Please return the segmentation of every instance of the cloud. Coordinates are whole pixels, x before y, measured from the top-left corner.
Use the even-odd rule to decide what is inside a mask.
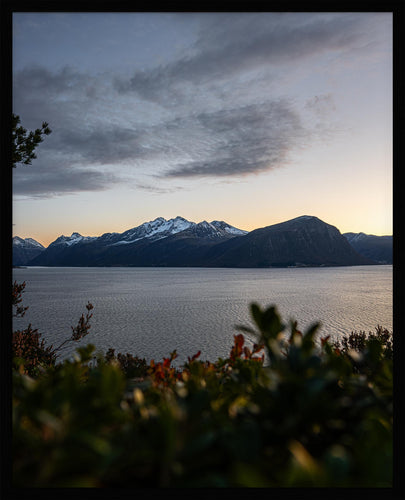
[[[109,77],[105,75],[98,78],[68,67],[55,72],[41,66],[31,66],[15,73],[13,85],[14,103],[14,112],[20,115],[23,126],[30,130],[36,128],[44,121],[49,122],[52,133],[39,146],[36,152],[38,157],[30,167],[19,166],[15,171],[13,190],[16,195],[39,197],[55,196],[73,192],[106,190],[119,183],[128,182],[128,177],[124,172],[117,176],[117,168],[110,165],[118,165],[125,161],[133,162],[135,158],[143,158],[150,152],[141,145],[142,133],[139,129],[124,124],[119,115],[120,109],[114,101],[114,96],[108,93],[109,85]]]
[[[21,117],[22,125],[31,130],[39,126],[43,121],[47,121],[52,129],[52,133],[40,148],[48,151],[54,144],[56,149],[62,146],[61,136],[64,130],[76,131],[79,133],[87,128],[93,122],[100,99],[94,96],[95,89],[103,90],[96,78],[68,67],[55,72],[42,66],[34,65],[15,72],[13,76],[13,111]]]
[[[352,14],[329,15],[272,13],[267,15],[262,13],[229,13],[215,16],[200,17],[203,19],[200,35],[189,55],[166,65],[159,66],[148,71],[135,71],[130,79],[115,78],[115,88],[122,93],[134,92],[144,99],[156,101],[165,106],[178,102],[184,87],[188,85],[205,85],[217,80],[226,80],[239,73],[261,67],[267,67],[274,70],[275,66],[300,62],[312,56],[321,54],[329,50],[335,51],[355,47],[361,37],[360,27],[367,21],[367,16]]]
[[[288,160],[288,154],[294,149],[303,145],[304,140],[308,137],[308,133],[302,125],[299,116],[290,102],[284,99],[209,113],[201,113],[195,117],[196,123],[202,127],[202,139],[207,146],[204,151],[203,158],[193,158],[189,161],[178,165],[164,173],[164,177],[197,177],[210,176],[214,177],[237,176],[259,173],[283,166]],[[182,131],[186,135],[186,128]]]
[[[268,171],[287,164],[293,152],[321,136],[334,110],[333,94],[327,92],[310,97],[306,93],[301,108],[291,99],[282,96],[293,88],[297,91],[297,79],[290,87],[288,79],[298,67],[307,69],[303,80],[311,69],[310,58],[331,52],[358,50],[366,46],[369,29],[378,27],[378,15],[359,13],[326,14],[276,13],[239,13],[215,14],[193,14],[193,22],[199,29],[191,46],[183,48],[176,60],[171,52],[171,62],[128,73],[128,67],[123,67],[122,72],[94,74],[68,66],[56,71],[37,65],[15,71],[13,85],[14,111],[20,115],[24,126],[32,130],[47,120],[53,131],[38,148],[38,159],[22,173],[17,169],[14,186],[16,195],[48,196],[86,190],[93,191],[104,190],[123,182],[156,192],[167,188],[138,182],[144,175],[161,180],[211,177],[224,180]],[[318,120],[316,132],[309,130],[305,115]],[[180,39],[183,20],[175,16]]]
[[[333,96],[330,94],[325,94],[321,95],[317,95],[306,101],[305,108],[315,113],[318,117],[323,118],[327,116],[336,111],[336,108]]]
[[[48,150],[63,151],[65,155],[76,155],[81,162],[87,164],[97,164],[101,165],[113,163],[119,163],[136,158],[145,157],[148,153],[147,148],[144,148],[140,142],[143,134],[134,129],[118,126],[113,127],[105,124],[99,124],[87,129],[76,128],[72,129],[64,128],[58,131],[56,140],[49,145]]]
[[[170,194],[176,191],[180,191],[184,189],[184,188],[179,186],[175,187],[171,186],[170,187],[166,187],[158,186],[155,182],[155,184],[140,183],[136,183],[134,187],[136,189],[138,189],[149,192],[149,193],[154,194],[160,195],[161,194]]]
[[[100,191],[108,189],[121,180],[116,177],[108,173],[82,168],[75,169],[71,168],[53,170],[50,168],[35,168],[35,170],[27,170],[33,167],[20,167],[13,174],[13,194],[16,196],[29,197],[41,199],[50,198],[64,194],[70,194],[85,191]]]
[[[94,191],[107,189],[136,175],[147,172],[156,178],[164,179],[202,177],[231,177],[255,174],[285,165],[290,152],[299,147],[308,136],[292,103],[286,99],[264,100],[245,105],[224,100],[208,111],[200,111],[208,107],[203,94],[194,97],[194,102],[180,113],[176,110],[164,115],[148,112],[142,124],[142,113],[137,123],[124,122],[125,106],[134,104],[126,97],[115,95],[107,80],[98,81],[67,68],[55,74],[44,68],[36,67],[17,74],[15,84],[20,105],[26,110],[23,118],[34,126],[40,116],[50,122],[53,132],[39,148],[35,168],[22,177],[16,176],[15,194],[29,194],[30,188],[33,196],[89,190]],[[100,90],[104,87],[112,91],[107,95]],[[89,88],[95,97],[88,98]],[[115,175],[119,165],[121,177]],[[99,171],[87,167],[99,167]],[[124,102],[120,108],[120,98]]]
[[[85,76],[67,66],[57,72],[53,72],[46,68],[40,65],[34,64],[15,73],[14,78],[14,91],[17,95],[18,100],[25,92],[40,91],[42,95],[55,94],[72,90],[79,85],[83,85]]]

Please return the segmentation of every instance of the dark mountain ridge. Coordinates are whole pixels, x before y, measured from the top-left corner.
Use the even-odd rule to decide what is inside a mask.
[[[307,215],[248,232],[233,227],[223,221],[201,222],[197,224],[180,217],[166,221],[163,217],[121,233],[106,233],[99,237],[84,237],[74,232],[71,237],[61,236],[38,255],[29,261],[28,265],[59,266],[111,266],[228,267],[266,267],[366,265],[377,264],[371,259],[363,256],[356,252],[345,237],[334,227],[313,216]]]
[[[359,265],[373,264],[373,261],[358,254],[341,234],[338,229],[312,216],[302,216],[288,221],[252,231],[245,236],[222,244],[213,249],[211,253],[211,266],[240,267],[277,267],[300,266],[326,266]]]
[[[342,234],[350,244],[358,253],[380,264],[393,264],[393,236],[383,236],[369,235],[361,232],[359,233],[349,233],[351,232]]]

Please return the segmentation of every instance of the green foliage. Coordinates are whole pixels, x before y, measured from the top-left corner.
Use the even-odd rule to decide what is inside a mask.
[[[19,164],[31,165],[33,159],[36,159],[35,149],[44,139],[43,135],[49,135],[51,131],[47,123],[43,122],[41,127],[28,133],[26,129],[20,125],[21,121],[18,115],[12,114],[12,167],[15,168]]]
[[[76,358],[59,364],[32,377],[15,369],[13,376],[13,481],[16,487],[282,487],[308,486],[347,487],[392,487],[392,364],[381,336],[366,338],[359,352],[329,343],[327,338],[315,343],[318,324],[301,333],[292,322],[287,333],[274,306],[264,309],[254,303],[250,308],[254,327],[240,327],[244,332],[259,338],[252,350],[247,347],[243,334],[236,334],[228,357],[214,362],[200,361],[200,351],[179,368],[172,366],[176,351],[160,362],[146,360],[128,354],[124,356],[111,349],[94,363],[94,346],[78,349]],[[269,364],[264,363],[263,350],[265,348]]]

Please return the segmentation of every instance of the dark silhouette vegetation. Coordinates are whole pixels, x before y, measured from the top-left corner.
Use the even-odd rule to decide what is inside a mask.
[[[18,164],[31,165],[33,159],[37,158],[35,151],[39,144],[44,141],[44,136],[48,135],[52,132],[47,122],[43,122],[41,127],[29,132],[21,125],[21,120],[18,115],[12,114],[12,167],[15,168]]]

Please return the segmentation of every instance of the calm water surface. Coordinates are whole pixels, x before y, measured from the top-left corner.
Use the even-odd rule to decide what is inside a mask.
[[[297,319],[299,328],[304,329],[316,321],[321,321],[320,336],[330,334],[332,338],[358,330],[373,331],[378,324],[392,330],[392,265],[328,268],[242,269],[163,268],[30,268],[13,270],[13,279],[27,282],[22,304],[29,307],[25,317],[15,320],[14,328],[24,328],[30,323],[42,333],[47,342],[56,346],[71,335],[70,325],[75,326],[89,300],[94,306],[90,333],[80,344],[76,343],[61,358],[68,356],[77,346],[92,343],[103,353],[111,346],[118,352],[135,354],[145,358],[159,360],[176,348],[179,355],[177,362],[181,363],[201,349],[201,359],[215,361],[219,356],[226,357],[232,345],[236,324],[250,325],[249,304],[254,300],[262,306],[276,305],[284,320]]]

